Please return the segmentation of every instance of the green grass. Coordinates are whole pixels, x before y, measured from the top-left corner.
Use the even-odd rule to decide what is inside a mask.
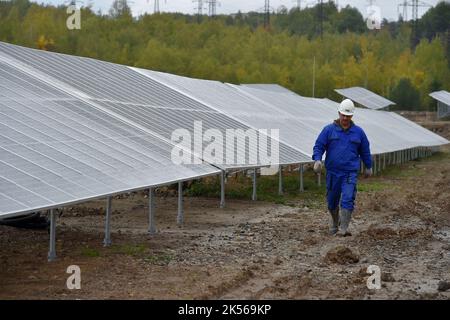
[[[167,253],[159,253],[161,254],[156,254],[145,257],[144,260],[145,261],[151,264],[160,265],[166,265],[170,263],[173,259],[174,257],[171,255]]]
[[[324,204],[326,192],[325,171],[322,175],[321,180],[321,187],[317,183],[317,176],[310,170],[304,171],[304,186],[305,192],[299,192],[299,172],[283,172],[283,195],[278,195],[278,175],[268,176],[259,176],[257,182],[257,200],[264,201],[283,205],[294,206],[300,202],[304,205],[313,208],[321,208]],[[385,170],[373,177],[368,179],[362,179],[361,175],[358,180],[358,192],[371,192],[382,191],[392,186],[388,182],[378,178],[396,178],[419,177],[425,174],[425,171],[414,166],[423,162],[436,161],[445,161],[450,159],[450,153],[446,152],[439,152],[430,157],[416,160],[404,164],[387,166]],[[252,178],[241,174],[236,177],[229,177],[225,190],[227,199],[240,199],[249,200],[252,196]],[[207,181],[201,180],[195,182],[186,191],[186,195],[197,197],[207,197],[220,198],[220,182],[219,177]]]
[[[122,245],[113,245],[111,248],[112,253],[121,254],[132,256],[140,256],[144,255],[147,250],[146,246],[142,244],[132,245],[134,244],[126,244]]]
[[[438,152],[429,157],[413,160],[404,164],[393,165],[389,166],[381,172],[381,176],[388,177],[419,177],[424,175],[425,171],[418,168],[414,165],[418,165],[422,163],[431,162],[439,162],[447,160],[450,160],[450,153],[446,152]]]
[[[93,248],[86,247],[81,250],[81,255],[87,257],[98,257],[100,256],[100,252],[97,250]]]
[[[438,152],[432,155],[432,156],[428,158],[422,159],[422,161],[437,161],[450,160],[450,152]]]
[[[390,178],[401,177],[416,177],[424,175],[423,171],[413,166],[415,163],[415,161],[411,161],[411,162],[406,164],[400,165],[394,165],[386,167],[387,168],[380,173],[382,174],[377,174],[377,178],[378,176]]]
[[[357,191],[360,192],[365,192],[382,191],[390,187],[391,186],[387,183],[380,182],[375,180],[369,180],[366,182],[361,182],[361,180],[360,180],[357,186]]]
[[[160,265],[166,265],[175,258],[170,253],[162,252],[151,254],[148,249],[146,245],[142,244],[124,244],[122,245],[113,245],[111,248],[112,252],[116,254],[121,254],[134,257],[135,258],[141,258],[146,262],[151,264]]]
[[[299,173],[294,171],[290,173],[284,172],[283,177],[283,195],[278,195],[278,175],[270,176],[259,176],[257,180],[257,200],[262,201],[270,202],[278,204],[293,206],[292,200],[301,200],[313,204],[317,201],[323,201],[323,197],[326,191],[325,184],[325,177],[322,175],[322,184],[319,188],[317,184],[317,179],[315,175],[311,170],[304,173],[304,186],[305,192],[299,193]],[[226,185],[226,199],[251,199],[252,195],[252,178],[239,173],[238,177],[230,177]],[[220,180],[218,178],[207,181],[196,181],[186,191],[186,195],[190,196],[213,197],[217,198],[220,197]]]

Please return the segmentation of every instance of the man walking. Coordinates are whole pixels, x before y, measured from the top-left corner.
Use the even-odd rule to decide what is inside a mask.
[[[368,177],[372,175],[372,165],[370,148],[368,139],[363,129],[355,125],[352,120],[355,110],[355,106],[351,100],[345,99],[339,106],[338,112],[339,118],[324,128],[318,137],[313,150],[314,170],[316,173],[320,173],[322,169],[322,156],[326,152],[325,166],[327,171],[326,176],[327,197],[328,207],[331,217],[330,233],[333,235],[337,234],[343,236],[351,235],[347,230],[352,216],[356,194],[358,170],[360,169],[360,160],[362,160],[365,166],[365,176]]]

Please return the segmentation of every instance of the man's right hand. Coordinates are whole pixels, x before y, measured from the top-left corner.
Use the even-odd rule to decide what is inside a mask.
[[[322,162],[320,161],[315,161],[313,169],[315,173],[320,173],[322,170]]]

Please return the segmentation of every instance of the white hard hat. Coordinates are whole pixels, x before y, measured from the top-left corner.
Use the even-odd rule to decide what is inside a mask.
[[[349,99],[344,99],[340,104],[338,110],[341,114],[348,116],[353,116],[355,111],[355,106],[353,102]]]

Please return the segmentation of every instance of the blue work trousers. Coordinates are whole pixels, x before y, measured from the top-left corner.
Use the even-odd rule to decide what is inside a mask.
[[[340,201],[340,207],[353,212],[357,189],[357,179],[358,175],[357,171],[336,173],[327,171],[326,178],[327,194],[328,210],[335,210],[338,206]]]

